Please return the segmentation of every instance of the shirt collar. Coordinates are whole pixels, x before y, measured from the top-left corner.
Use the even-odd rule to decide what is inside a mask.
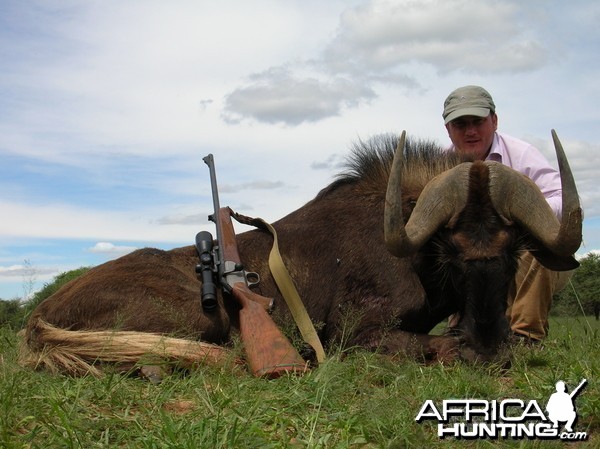
[[[497,131],[496,133],[495,131],[491,148],[486,158],[486,160],[494,161],[502,163],[504,154],[504,148],[501,144]]]

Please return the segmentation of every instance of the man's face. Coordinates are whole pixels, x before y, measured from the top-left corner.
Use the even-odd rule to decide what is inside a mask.
[[[485,159],[493,141],[494,134],[497,128],[497,115],[491,112],[487,117],[469,116],[462,116],[452,121],[445,125],[449,136],[456,149],[462,154],[471,156],[477,160],[481,160]]]

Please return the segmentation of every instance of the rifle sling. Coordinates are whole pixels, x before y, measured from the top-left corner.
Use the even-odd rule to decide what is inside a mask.
[[[280,254],[277,233],[273,226],[260,218],[253,218],[242,215],[232,211],[231,216],[241,223],[254,226],[260,229],[266,230],[272,234],[273,238],[273,245],[269,255],[269,266],[273,277],[290,311],[305,342],[309,344],[315,351],[318,363],[322,363],[325,358],[325,353],[322,345],[315,328],[306,310],[293,281],[286,267]]]

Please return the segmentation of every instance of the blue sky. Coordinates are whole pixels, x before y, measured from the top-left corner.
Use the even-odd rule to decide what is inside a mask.
[[[200,1],[106,0],[100,1],[0,0],[0,190],[0,299],[24,297],[63,271],[87,265],[97,265],[139,247],[152,246],[166,249],[191,244],[198,229],[213,230],[206,217],[211,211],[208,171],[201,158],[209,153],[215,154],[222,204],[273,221],[301,206],[332,180],[352,142],[382,132],[399,131],[448,143],[441,116],[441,105],[449,92],[460,85],[479,84],[491,91],[497,106],[500,130],[533,143],[555,164],[549,129],[556,128],[571,163],[585,211],[584,242],[579,254],[600,249],[600,194],[597,179],[600,173],[600,29],[600,3],[593,1],[487,1],[483,0],[367,1]]]

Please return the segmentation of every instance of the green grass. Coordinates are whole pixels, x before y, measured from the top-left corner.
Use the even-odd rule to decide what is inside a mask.
[[[564,380],[571,389],[586,377],[589,383],[576,400],[579,419],[575,430],[588,432],[589,440],[568,447],[600,447],[600,324],[592,319],[581,318],[552,318],[549,337],[541,347],[517,346],[511,368],[463,364],[425,366],[408,360],[393,360],[367,352],[335,353],[321,366],[303,377],[286,377],[271,381],[253,378],[241,369],[206,367],[189,374],[177,373],[169,376],[159,385],[118,374],[108,375],[102,379],[65,377],[27,370],[17,366],[17,335],[9,329],[0,328],[0,447],[5,448],[305,448],[431,448],[475,447],[561,448],[568,445],[559,441],[526,440],[439,440],[432,422],[415,423],[415,417],[424,401],[460,398],[537,400],[543,407],[553,390],[556,380]]]

